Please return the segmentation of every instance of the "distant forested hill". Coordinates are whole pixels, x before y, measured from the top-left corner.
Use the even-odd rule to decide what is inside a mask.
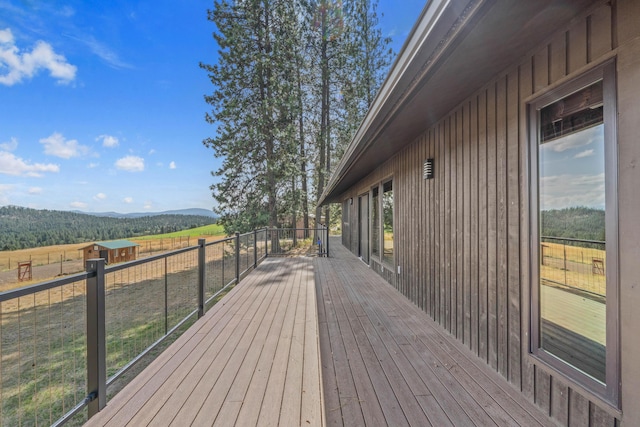
[[[43,246],[120,239],[144,235],[172,232],[207,225],[215,222],[214,218],[202,216],[188,215],[162,215],[131,218],[110,218],[64,211],[38,210],[13,206],[0,207],[0,250],[12,250]]]
[[[573,207],[560,210],[550,210],[541,212],[542,235],[545,236],[575,238],[577,239],[605,241],[605,211],[583,207]]]

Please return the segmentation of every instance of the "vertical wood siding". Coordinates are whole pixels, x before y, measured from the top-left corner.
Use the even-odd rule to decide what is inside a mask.
[[[604,4],[556,34],[521,62],[500,75],[427,130],[415,141],[364,179],[343,196],[343,200],[357,196],[393,177],[394,202],[395,266],[385,265],[373,256],[370,262],[371,267],[525,394],[562,425],[615,426],[617,419],[575,390],[561,378],[534,364],[528,354],[529,303],[528,192],[526,185],[528,136],[525,99],[583,68],[612,50],[612,13],[610,4]],[[347,214],[352,238],[343,240],[352,252],[358,254],[357,211],[354,204]],[[428,158],[435,158],[435,179],[422,179],[422,162]]]

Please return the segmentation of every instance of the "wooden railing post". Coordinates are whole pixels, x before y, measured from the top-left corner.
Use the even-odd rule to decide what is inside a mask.
[[[240,233],[236,232],[235,235],[235,262],[236,284],[238,284],[240,280]]]
[[[86,280],[87,324],[87,389],[90,400],[88,407],[88,418],[96,414],[106,406],[106,346],[105,323],[105,259],[89,259],[86,264],[86,271],[93,274]]]
[[[269,256],[268,255],[268,250],[269,232],[269,228],[267,227],[265,227],[265,257]]]
[[[205,312],[205,292],[204,292],[206,276],[206,239],[200,238],[198,241],[198,309],[198,318],[203,317]]]

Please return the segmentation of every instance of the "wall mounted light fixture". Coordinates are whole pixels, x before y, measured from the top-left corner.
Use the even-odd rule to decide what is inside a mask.
[[[434,178],[434,160],[433,158],[429,158],[424,161],[423,168],[423,179],[430,179]]]

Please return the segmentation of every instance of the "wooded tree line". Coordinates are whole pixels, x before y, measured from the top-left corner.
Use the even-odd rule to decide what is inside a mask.
[[[101,217],[64,211],[38,210],[13,206],[0,207],[0,251],[13,250],[45,246],[120,239],[144,235],[167,233],[207,225],[213,223],[215,219],[203,216],[187,215],[162,215],[131,218],[119,218]]]
[[[215,26],[213,34],[220,55],[215,63],[201,63],[213,85],[213,93],[204,96],[211,109],[205,120],[215,126],[214,135],[202,142],[223,159],[222,166],[211,174],[218,179],[210,188],[218,205],[215,209],[227,232],[246,231],[263,226],[292,226],[301,218],[305,227],[314,226],[314,221],[309,221],[310,211],[324,222],[338,214],[316,208],[316,203],[325,188],[329,176],[373,101],[391,62],[390,38],[383,36],[378,24],[377,0],[216,0],[207,17]]]
[[[559,210],[549,210],[541,212],[541,236],[562,237],[587,240],[605,241],[605,211],[586,207],[572,207]]]

